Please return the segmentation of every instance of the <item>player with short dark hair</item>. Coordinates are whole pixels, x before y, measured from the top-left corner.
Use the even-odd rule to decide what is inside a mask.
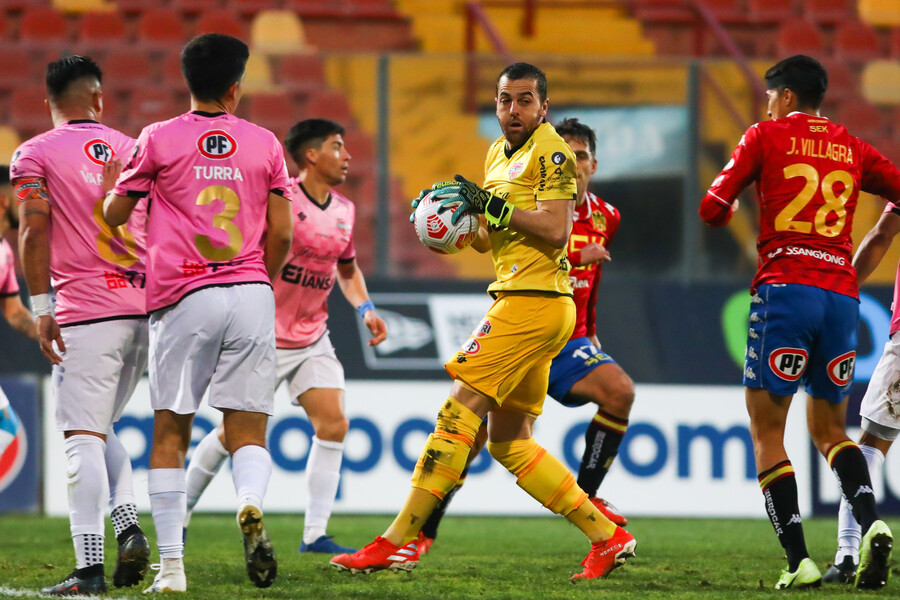
[[[77,568],[59,584],[41,590],[50,595],[101,593],[107,591],[104,575],[104,511],[109,502],[118,545],[118,562],[112,583],[118,587],[138,584],[148,568],[150,548],[138,522],[129,457],[113,429],[147,365],[148,339],[144,283],[144,224],[147,204],[143,202],[130,220],[111,229],[101,218],[103,194],[108,190],[134,146],[133,139],[100,123],[103,107],[101,70],[89,57],[69,56],[47,65],[47,103],[54,128],[24,143],[15,151],[9,171],[20,205],[20,255],[34,313],[38,320],[41,350],[53,365],[52,383],[57,404],[56,423],[65,436],[70,523]],[[56,293],[55,307],[50,296],[51,281]]]
[[[364,277],[357,263],[353,236],[355,205],[334,189],[346,179],[351,157],[343,141],[344,127],[326,119],[310,119],[297,123],[287,134],[285,144],[292,158],[302,170],[301,176],[292,181],[292,206],[297,217],[290,256],[274,285],[276,305],[277,386],[286,380],[293,403],[305,410],[314,430],[306,465],[307,504],[300,552],[335,553],[356,551],[337,545],[326,532],[339,484],[343,445],[349,426],[344,410],[344,372],[329,338],[327,299],[335,283],[361,316],[372,335],[371,346],[381,343],[387,335],[386,326],[369,298]],[[224,445],[224,429],[221,425],[202,439],[194,451],[187,473],[187,527],[191,512],[205,489],[228,455]]]
[[[893,203],[900,202],[900,171],[871,146],[850,134],[846,128],[819,115],[819,108],[827,87],[827,74],[817,60],[797,55],[777,63],[765,75],[770,120],[748,128],[725,168],[714,180],[699,208],[702,219],[713,227],[727,224],[737,204],[737,194],[756,181],[761,225],[758,241],[759,267],[751,286],[750,323],[743,380],[760,484],[770,519],[789,562],[775,588],[819,586],[822,576],[807,551],[799,512],[795,474],[782,442],[791,399],[802,381],[808,394],[807,417],[812,442],[828,462],[864,533],[857,587],[882,587],[887,581],[892,535],[889,527],[878,518],[864,455],[845,433],[847,396],[853,377],[859,313],[858,286],[851,260],[851,225],[860,190],[880,195]]]
[[[193,417],[208,387],[212,406],[223,412],[226,446],[231,455],[238,502],[237,519],[244,539],[245,563],[250,580],[258,587],[269,587],[278,573],[275,553],[264,526],[262,505],[272,468],[265,440],[266,425],[272,412],[275,376],[275,304],[271,284],[283,266],[291,241],[290,184],[280,143],[270,131],[233,116],[241,97],[241,80],[248,53],[246,45],[230,36],[207,33],[189,42],[182,52],[182,69],[191,91],[191,111],[173,119],[149,125],[141,132],[133,158],[104,202],[103,218],[114,227],[127,219],[140,198],[153,194],[148,230],[147,308],[150,314],[150,391],[155,420],[148,484],[161,561],[161,570],[147,592],[186,591],[182,529],[185,516],[185,455],[190,442]]]
[[[490,229],[480,228],[475,244],[491,247],[497,279],[488,289],[496,301],[461,350],[444,365],[454,380],[450,395],[440,408],[434,433],[429,437],[414,470],[411,490],[404,507],[384,534],[356,553],[335,556],[330,564],[353,573],[385,569],[411,571],[419,561],[416,539],[425,519],[457,483],[482,422],[488,414],[488,449],[493,457],[517,477],[517,484],[554,513],[561,514],[585,534],[592,546],[575,579],[603,577],[634,554],[635,541],[632,535],[611,522],[596,508],[563,464],[533,440],[533,427],[546,395],[551,361],[570,338],[576,319],[566,251],[576,198],[575,157],[566,143],[545,120],[549,102],[540,90],[541,70],[531,66],[505,71],[497,84],[496,113],[504,136],[493,144],[487,155],[483,188],[457,175],[455,181],[436,184],[412,204],[417,205],[428,192],[454,212],[453,221],[466,212],[483,214]]]

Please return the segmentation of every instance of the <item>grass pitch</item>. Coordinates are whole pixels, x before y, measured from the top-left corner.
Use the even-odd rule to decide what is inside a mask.
[[[327,564],[330,556],[297,553],[303,516],[269,515],[265,520],[279,557],[279,575],[273,586],[263,590],[251,586],[244,569],[241,538],[233,516],[199,514],[192,521],[185,550],[188,593],[181,597],[187,599],[259,598],[286,599],[477,599],[481,600],[610,598],[619,599],[713,599],[783,597],[786,593],[829,598],[900,597],[897,567],[887,587],[877,592],[830,586],[806,592],[775,592],[773,586],[786,563],[768,520],[633,519],[628,528],[638,540],[635,558],[603,580],[571,584],[568,580],[588,551],[588,545],[580,533],[561,518],[492,518],[448,517],[433,548],[412,574],[382,572],[364,576],[338,572]],[[32,596],[43,586],[57,583],[70,572],[75,562],[66,519],[23,516],[4,516],[0,518],[0,595]],[[387,516],[335,516],[329,528],[340,544],[362,546],[381,533],[391,521]],[[807,520],[804,524],[811,555],[823,571],[834,554],[836,520]],[[152,578],[152,571],[142,586],[109,590],[113,598],[136,598]],[[115,560],[115,546],[111,528],[107,533],[107,576],[110,587]],[[153,545],[155,537],[149,515],[142,515],[142,523]],[[889,526],[900,533],[900,520],[889,520]]]

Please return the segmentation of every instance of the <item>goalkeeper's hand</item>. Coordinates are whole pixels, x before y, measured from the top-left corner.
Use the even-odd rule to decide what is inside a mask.
[[[457,183],[451,183],[441,190],[448,193],[452,190],[456,196],[445,199],[441,202],[442,207],[461,204],[461,210],[457,210],[451,217],[451,223],[455,224],[465,212],[472,211],[484,214],[488,224],[496,228],[507,228],[514,208],[510,203],[485,190],[457,173],[454,178]]]
[[[436,182],[431,188],[423,189],[418,197],[412,200],[411,205],[413,211],[410,215],[409,220],[412,224],[415,220],[415,211],[422,200],[430,193],[438,189],[451,185],[456,185],[456,183],[452,181]],[[444,196],[437,194],[435,199],[440,199]]]

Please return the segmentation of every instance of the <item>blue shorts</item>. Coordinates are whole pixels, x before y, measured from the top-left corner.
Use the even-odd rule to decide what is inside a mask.
[[[746,387],[765,389],[774,395],[787,396],[795,394],[801,382],[810,396],[838,404],[847,396],[852,380],[856,353],[859,304],[855,298],[817,287],[800,284],[766,284],[760,286],[756,294],[751,298],[748,335],[743,382]]]
[[[587,401],[573,400],[566,397],[574,384],[585,377],[588,373],[603,364],[617,362],[599,349],[586,337],[580,337],[569,340],[557,356],[552,360],[549,377],[548,395],[564,405],[572,407],[584,405]]]

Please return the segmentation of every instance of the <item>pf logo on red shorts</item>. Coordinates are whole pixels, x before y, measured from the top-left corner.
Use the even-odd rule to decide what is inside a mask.
[[[787,381],[796,381],[802,376],[808,361],[808,354],[803,348],[780,348],[773,351],[769,356],[769,365],[773,373],[777,376]]]
[[[842,386],[850,382],[853,376],[856,355],[855,351],[852,351],[837,357],[828,363],[827,369],[829,378],[837,385]]]
[[[224,131],[220,130],[211,130],[200,136],[197,141],[197,148],[202,155],[207,158],[217,160],[226,159],[234,155],[237,150],[237,142],[231,135]]]
[[[462,351],[468,355],[472,355],[477,354],[480,350],[480,344],[475,338],[471,338],[462,345]]]
[[[105,165],[108,161],[114,157],[114,150],[108,142],[102,139],[97,138],[89,141],[83,147],[85,153],[89,160],[98,165]]]

